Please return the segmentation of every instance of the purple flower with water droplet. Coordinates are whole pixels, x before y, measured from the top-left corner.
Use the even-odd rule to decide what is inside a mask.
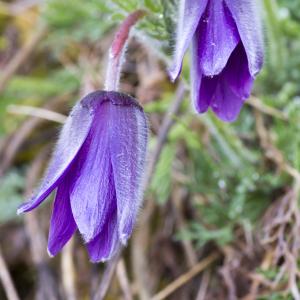
[[[57,189],[50,226],[48,244],[48,253],[55,256],[78,229],[86,242],[91,261],[95,262],[108,260],[117,252],[121,244],[125,245],[132,232],[142,198],[143,188],[143,174],[145,162],[148,133],[148,127],[146,117],[142,109],[134,98],[117,92],[96,91],[86,96],[74,107],[63,128],[47,172],[35,197],[25,203],[19,208],[18,213],[28,212],[42,203],[53,190]]]
[[[190,43],[192,43],[191,72],[191,95],[196,111],[203,114],[210,107],[219,118],[225,121],[234,121],[237,117],[244,102],[250,95],[254,79],[261,69],[263,62],[263,42],[262,31],[255,0],[182,0],[181,4],[174,60],[170,70],[170,75],[174,81],[181,71],[183,57]]]

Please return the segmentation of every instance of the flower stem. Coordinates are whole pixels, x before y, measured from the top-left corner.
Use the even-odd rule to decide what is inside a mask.
[[[119,84],[121,71],[121,67],[123,62],[123,58],[128,40],[130,31],[132,27],[136,24],[138,20],[145,16],[146,12],[143,10],[137,10],[130,14],[123,22],[120,26],[119,29],[115,35],[112,45],[109,52],[109,58],[106,76],[105,86],[105,90],[110,91],[117,91]]]

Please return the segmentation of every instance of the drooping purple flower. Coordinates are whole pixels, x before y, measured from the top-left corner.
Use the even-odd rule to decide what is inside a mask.
[[[57,189],[51,220],[48,243],[48,252],[53,256],[57,254],[78,228],[85,240],[91,261],[95,262],[108,260],[115,254],[121,244],[125,244],[131,235],[141,201],[143,189],[142,178],[144,168],[148,135],[148,126],[144,112],[134,98],[117,92],[96,91],[83,98],[72,110],[63,128],[47,172],[36,195],[30,201],[25,203],[19,208],[18,213],[28,212],[42,203],[53,190]]]
[[[203,114],[210,107],[219,118],[225,121],[234,121],[237,117],[244,102],[250,95],[254,79],[261,69],[263,62],[263,36],[255,0],[182,0],[181,4],[174,60],[170,70],[170,75],[174,81],[181,71],[183,57],[190,43],[192,43],[191,66],[191,95],[196,111]]]

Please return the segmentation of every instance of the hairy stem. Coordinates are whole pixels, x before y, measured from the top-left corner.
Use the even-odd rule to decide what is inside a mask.
[[[118,89],[120,78],[122,64],[124,55],[129,37],[130,31],[132,28],[146,13],[144,10],[137,10],[129,15],[123,22],[120,26],[119,29],[115,35],[112,45],[109,52],[109,58],[106,76],[105,86],[105,90],[112,91],[117,91]]]

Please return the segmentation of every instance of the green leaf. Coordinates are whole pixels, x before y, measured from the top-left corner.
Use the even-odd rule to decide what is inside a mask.
[[[167,144],[164,148],[159,159],[151,185],[151,190],[154,192],[156,201],[160,204],[165,204],[169,197],[171,191],[172,175],[172,168],[176,153],[174,145]]]

